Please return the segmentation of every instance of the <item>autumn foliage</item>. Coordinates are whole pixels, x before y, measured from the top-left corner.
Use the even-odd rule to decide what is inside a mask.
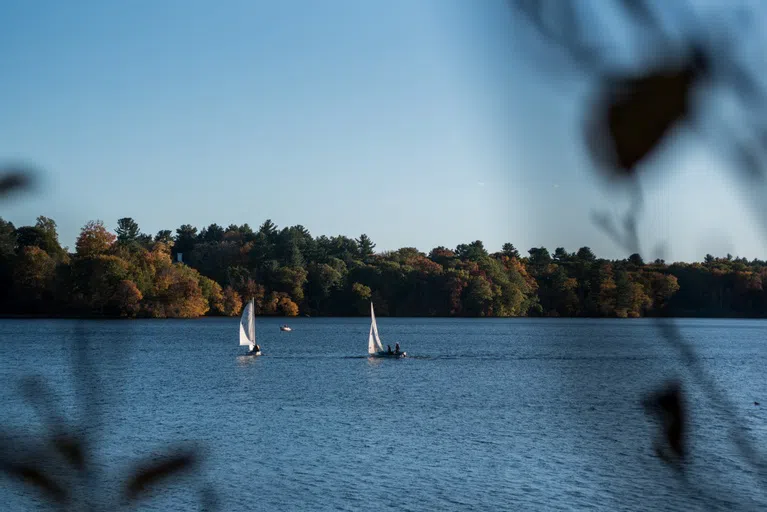
[[[282,316],[313,315],[367,315],[371,299],[378,315],[500,317],[537,316],[630,318],[655,315],[764,316],[767,298],[762,284],[767,277],[767,262],[708,256],[702,263],[644,263],[639,255],[612,261],[597,258],[587,246],[573,253],[558,247],[553,254],[541,246],[521,255],[512,244],[505,244],[500,252],[489,253],[479,240],[453,248],[437,247],[426,254],[409,247],[377,254],[369,237],[312,237],[302,225],[279,229],[268,219],[255,232],[248,225],[223,227],[213,224],[199,231],[189,224],[151,236],[141,233],[134,219],[119,219],[116,236],[100,221],[90,221],[83,227],[71,254],[59,245],[55,221],[41,216],[35,226],[16,227],[0,219],[0,304],[4,313],[196,318],[205,315],[238,316],[245,302],[254,300],[257,314]]]

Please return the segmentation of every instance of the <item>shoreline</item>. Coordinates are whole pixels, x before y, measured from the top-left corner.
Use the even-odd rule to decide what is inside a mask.
[[[655,316],[630,317],[576,316],[529,316],[503,317],[487,316],[483,317],[455,316],[387,316],[376,315],[380,318],[408,318],[441,319],[488,320],[533,319],[564,320],[571,319],[594,320],[645,320],[666,319],[670,320],[679,319],[759,320],[767,319],[763,316],[712,316],[691,314],[671,317]],[[239,315],[230,317],[219,315],[206,315],[192,318],[174,317],[159,318],[155,317],[127,317],[102,315],[30,314],[0,314],[0,320],[97,320],[120,321],[145,320],[201,320],[215,318],[238,319]],[[296,316],[256,315],[256,318],[265,319],[269,318],[286,320],[291,319],[319,319],[370,318],[366,315],[342,316],[319,315],[315,316]]]

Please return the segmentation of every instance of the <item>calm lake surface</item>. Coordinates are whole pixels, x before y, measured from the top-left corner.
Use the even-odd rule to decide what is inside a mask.
[[[256,359],[240,357],[248,349],[237,345],[238,318],[194,320],[80,321],[90,335],[104,413],[95,458],[104,474],[98,496],[114,494],[131,463],[180,443],[199,442],[207,454],[199,472],[173,482],[141,503],[140,510],[199,510],[201,488],[208,483],[216,492],[219,511],[276,510],[526,510],[764,510],[767,500],[756,471],[736,450],[730,434],[731,419],[708,398],[700,384],[650,320],[496,319],[478,320],[378,318],[383,343],[399,341],[411,359],[370,361],[366,356],[369,319],[291,319],[292,333],[281,333],[278,327],[285,319],[257,319],[257,335],[265,356]],[[676,322],[695,349],[703,367],[737,411],[737,420],[762,452],[767,445],[767,322],[735,320],[681,320]],[[16,380],[29,374],[48,378],[69,418],[77,417],[71,346],[77,322],[60,320],[1,320],[0,419],[6,427],[31,433],[41,430],[39,418],[21,396]],[[690,386],[691,454],[686,481],[655,458],[651,444],[657,428],[638,404],[642,394],[675,375]],[[36,494],[0,476],[1,510],[43,510]]]

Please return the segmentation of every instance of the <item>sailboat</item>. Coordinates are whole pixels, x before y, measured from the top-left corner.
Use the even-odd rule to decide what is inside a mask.
[[[246,355],[253,356],[260,356],[261,354],[260,347],[257,348],[255,335],[255,318],[254,299],[251,299],[244,309],[241,317],[239,331],[239,346],[248,346],[250,349]]]
[[[370,357],[386,357],[397,358],[406,357],[407,353],[403,352],[394,353],[384,349],[378,333],[377,325],[372,301],[371,302],[371,324],[368,341],[368,353]]]

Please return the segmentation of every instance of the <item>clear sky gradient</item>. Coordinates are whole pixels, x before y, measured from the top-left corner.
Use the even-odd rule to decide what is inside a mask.
[[[29,224],[40,214],[56,219],[62,243],[71,247],[83,223],[100,218],[112,229],[119,217],[132,216],[146,233],[192,225],[248,223],[255,228],[268,217],[280,226],[302,224],[314,234],[358,236],[366,232],[381,250],[412,246],[424,250],[482,239],[491,251],[510,241],[523,251],[534,246],[576,248],[587,245],[603,257],[627,256],[588,221],[592,209],[626,209],[625,196],[611,195],[595,178],[578,133],[585,87],[562,88],[536,67],[504,0],[479,3],[455,0],[208,1],[196,0],[134,0],[130,2],[6,0],[0,4],[0,160],[19,159],[37,163],[44,171],[38,191],[4,203],[0,215],[18,225]],[[649,200],[642,230],[647,259],[656,243],[667,242],[670,260],[700,260],[707,252],[764,258],[764,242],[738,188],[718,159],[693,137],[680,140],[658,160],[674,172],[642,184]]]

